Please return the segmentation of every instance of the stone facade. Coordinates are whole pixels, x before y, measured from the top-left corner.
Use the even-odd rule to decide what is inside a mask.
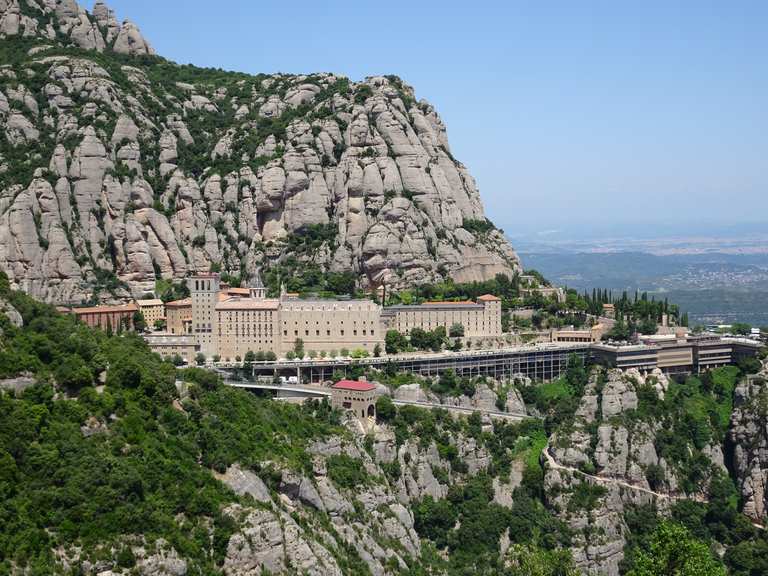
[[[192,302],[192,333],[197,336],[201,352],[206,356],[211,356],[217,353],[216,335],[213,333],[216,322],[215,308],[219,298],[220,284],[219,274],[204,274],[190,278],[189,285]]]
[[[168,330],[173,334],[185,334],[182,317],[186,312],[191,318],[192,333],[197,337],[201,352],[207,357],[219,356],[220,360],[231,361],[244,358],[247,352],[271,351],[282,357],[295,348],[298,340],[302,341],[304,351],[316,353],[360,349],[372,354],[377,345],[382,345],[387,329],[396,329],[406,334],[416,327],[431,330],[443,325],[448,331],[453,324],[462,324],[465,337],[491,337],[501,335],[501,301],[493,295],[480,296],[476,302],[452,302],[430,303],[417,306],[396,306],[385,309],[370,299],[303,299],[284,293],[277,299],[266,298],[266,291],[258,276],[249,288],[222,288],[217,274],[192,276],[188,281],[191,294],[189,313],[184,301],[168,304]]]
[[[294,349],[298,339],[302,340],[305,351],[326,352],[344,349],[362,349],[372,353],[376,345],[384,343],[380,327],[381,307],[369,300],[300,299],[283,294],[279,299],[266,299],[266,290],[258,277],[248,289],[238,288],[221,289],[217,275],[209,274],[192,277],[189,281],[191,296],[193,334],[198,337],[201,352],[208,357],[215,355],[226,361],[244,357],[247,352],[272,351],[281,356]]]
[[[142,313],[147,327],[153,327],[155,323],[160,320],[165,320],[165,306],[162,300],[158,299],[148,299],[146,300],[137,300],[136,303],[140,312]]]
[[[377,395],[375,385],[369,382],[349,380],[342,380],[333,385],[331,392],[331,401],[332,407],[344,411],[349,411],[367,427],[375,422],[376,416],[375,404]]]
[[[485,295],[478,298],[476,302],[467,301],[457,302],[429,302],[419,305],[404,305],[392,306],[385,309],[382,315],[382,325],[385,330],[396,330],[402,333],[408,333],[414,328],[420,328],[426,330],[433,330],[442,325],[448,330],[455,324],[463,325],[465,337],[490,337],[502,335],[501,318],[501,300],[493,295]]]
[[[192,332],[192,302],[191,298],[186,298],[181,300],[166,302],[166,328],[167,332],[178,335],[183,334],[188,334]]]
[[[193,363],[198,350],[197,340],[192,334],[184,335],[176,335],[165,333],[156,333],[152,334],[146,334],[144,337],[151,350],[159,354],[165,358],[172,358],[179,355],[186,363]]]
[[[74,308],[70,310],[80,321],[93,328],[99,328],[103,330],[133,329],[133,315],[140,309],[133,303],[117,306],[100,306],[80,308]]]
[[[306,350],[323,351],[339,350],[343,348],[354,349],[362,349],[372,353],[376,344],[383,344],[383,333],[381,329],[381,306],[370,300],[323,300],[283,299],[281,303],[280,317],[282,346],[284,352],[294,348],[297,339],[301,339]]]

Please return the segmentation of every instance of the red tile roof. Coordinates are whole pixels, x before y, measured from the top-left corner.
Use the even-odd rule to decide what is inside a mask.
[[[73,308],[72,311],[77,316],[88,314],[125,313],[135,312],[140,309],[133,303],[129,303],[122,305],[106,305],[89,307]]]
[[[447,305],[461,305],[474,304],[474,302],[467,300],[462,301],[428,301],[424,302],[424,305],[436,306]]]
[[[478,301],[500,301],[500,298],[490,294],[486,294],[479,297],[478,296]]]
[[[339,389],[357,391],[370,391],[376,388],[372,383],[368,382],[349,380],[342,380],[333,385],[333,389]]]

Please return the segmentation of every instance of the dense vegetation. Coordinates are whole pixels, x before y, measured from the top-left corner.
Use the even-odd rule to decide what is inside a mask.
[[[137,562],[130,545],[171,546],[189,562],[192,573],[217,574],[237,524],[224,510],[228,504],[249,501],[232,493],[211,472],[223,472],[234,463],[257,472],[272,490],[278,485],[283,467],[310,475],[314,468],[306,448],[311,441],[333,434],[346,434],[327,402],[309,402],[302,406],[274,402],[222,386],[217,375],[196,367],[179,370],[150,352],[141,339],[130,333],[110,334],[90,329],[9,288],[6,277],[0,275],[0,298],[11,303],[23,316],[23,328],[0,315],[0,377],[26,372],[38,380],[18,394],[0,391],[0,573],[9,573],[12,565],[26,567],[30,575],[56,572],[52,548],[82,546],[88,560],[102,559],[129,570]],[[552,431],[569,427],[589,379],[585,365],[574,355],[560,380],[521,388],[526,401],[545,418],[485,424],[478,413],[459,419],[440,409],[426,410],[410,406],[396,406],[386,397],[376,403],[379,420],[393,429],[397,446],[414,441],[423,449],[433,444],[446,467],[433,467],[433,475],[450,490],[444,500],[426,497],[412,504],[416,529],[424,542],[423,554],[403,574],[576,574],[568,548],[574,535],[546,503],[541,453]],[[744,576],[765,573],[768,541],[738,510],[738,498],[731,478],[716,474],[707,485],[708,502],[679,501],[665,514],[651,507],[629,507],[624,518],[631,530],[624,569],[635,575],[655,574],[660,565],[680,565],[680,574],[729,573]],[[740,368],[728,367],[671,382],[664,399],[641,386],[638,407],[619,416],[625,425],[652,418],[660,423],[657,450],[683,474],[683,490],[699,488],[707,474],[700,454],[707,442],[723,443]],[[326,458],[328,477],[342,491],[396,481],[405,473],[398,461],[380,465],[382,476],[370,474],[360,459],[341,454]],[[466,379],[450,372],[428,380],[385,369],[374,376],[393,386],[417,381],[439,395],[472,395],[483,378]],[[488,452],[491,461],[486,469],[472,475],[455,443],[457,437],[471,439]],[[522,463],[522,481],[514,491],[511,509],[494,503],[492,482],[505,480]],[[568,508],[590,510],[599,505],[604,489],[583,482],[575,487]],[[727,546],[721,563],[709,551],[713,541]],[[360,560],[348,549],[343,564],[350,567]],[[502,558],[498,545],[509,537],[510,551]]]
[[[221,562],[234,524],[222,511],[222,506],[239,499],[212,476],[209,467],[221,471],[236,461],[256,471],[264,460],[306,471],[311,466],[305,448],[309,441],[340,430],[327,404],[310,403],[305,408],[272,402],[220,385],[217,376],[197,368],[179,373],[179,378],[190,383],[180,404],[174,367],[149,351],[141,339],[132,334],[110,335],[90,329],[40,303],[8,289],[7,279],[1,276],[0,297],[11,302],[24,317],[24,328],[17,328],[1,315],[0,369],[4,377],[24,371],[34,374],[38,382],[16,397],[0,391],[0,573],[7,573],[11,565],[28,566],[31,574],[53,574],[52,547],[81,544],[91,559],[102,557],[129,568],[133,561],[127,538],[144,538],[150,545],[161,537],[206,574]],[[270,478],[270,470],[262,470],[262,477]]]

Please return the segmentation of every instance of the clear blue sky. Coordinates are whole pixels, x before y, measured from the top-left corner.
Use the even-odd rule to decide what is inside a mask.
[[[134,20],[160,54],[178,62],[250,72],[336,72],[357,80],[369,75],[395,73],[415,87],[417,96],[433,102],[446,123],[454,155],[466,164],[478,182],[488,215],[510,234],[545,228],[590,226],[612,221],[721,222],[768,221],[768,7],[768,2],[749,1],[541,2],[369,1],[179,0],[107,0],[119,17]]]

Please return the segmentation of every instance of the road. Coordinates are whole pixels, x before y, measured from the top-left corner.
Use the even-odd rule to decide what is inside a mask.
[[[331,393],[330,388],[310,385],[286,384],[268,384],[264,383],[224,380],[224,384],[234,387],[248,389],[282,391],[308,395],[309,396],[317,396],[330,397]],[[501,418],[518,420],[526,418],[534,418],[528,414],[517,412],[506,412],[451,405],[446,404],[426,402],[402,400],[393,399],[393,403],[397,405],[409,405],[428,409],[435,408],[440,408],[452,411],[466,413],[472,413],[476,411],[489,416]]]

